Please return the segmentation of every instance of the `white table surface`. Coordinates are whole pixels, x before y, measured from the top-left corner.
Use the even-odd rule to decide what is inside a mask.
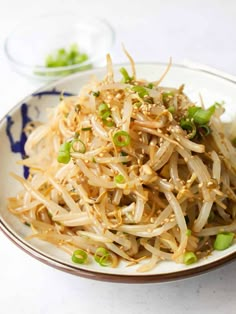
[[[96,16],[106,18],[114,27],[116,34],[116,43],[112,55],[115,63],[125,61],[121,48],[121,42],[125,43],[127,48],[133,56],[136,61],[167,61],[170,55],[176,63],[180,63],[187,59],[214,67],[232,74],[236,76],[236,42],[235,38],[236,20],[236,2],[219,0],[207,1],[186,1],[152,1],[104,0],[96,1],[88,0],[84,1],[74,0],[59,1],[53,0],[28,1],[24,0],[0,0],[0,117],[25,96],[42,84],[38,82],[32,82],[12,72],[7,63],[3,53],[3,42],[8,33],[20,20],[32,15],[52,12],[75,11],[81,14]],[[236,313],[236,263],[234,262],[212,272],[190,279],[164,284],[134,285],[116,284],[92,281],[67,274],[49,267],[30,257],[14,245],[0,232],[0,314],[46,314],[50,313],[67,314],[73,313],[88,314],[92,313],[101,314],[118,314],[172,313],[176,314],[197,313],[231,314]]]

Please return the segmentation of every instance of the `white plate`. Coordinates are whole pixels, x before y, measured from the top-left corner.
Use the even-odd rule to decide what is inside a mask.
[[[35,239],[27,242],[25,238],[30,232],[29,228],[21,223],[17,218],[7,211],[6,206],[6,198],[15,195],[16,191],[20,189],[19,184],[10,177],[9,172],[15,172],[23,176],[23,168],[15,163],[21,158],[19,148],[23,149],[24,140],[24,134],[22,130],[28,118],[35,120],[44,120],[45,116],[46,108],[58,105],[60,93],[64,90],[64,95],[77,94],[80,88],[83,84],[87,83],[92,74],[100,78],[104,77],[105,69],[97,69],[67,77],[59,81],[42,88],[19,103],[7,116],[3,118],[0,124],[0,136],[1,140],[0,151],[1,160],[0,165],[1,181],[0,198],[1,202],[0,213],[0,226],[6,235],[10,237],[13,241],[28,253],[48,264],[52,266],[78,275],[95,279],[122,282],[157,282],[181,278],[194,275],[225,263],[236,258],[236,244],[232,245],[228,250],[215,252],[209,257],[189,266],[173,263],[175,262],[162,262],[157,265],[155,269],[147,273],[140,273],[136,272],[137,266],[133,266],[127,267],[125,262],[120,263],[120,266],[116,268],[102,267],[91,261],[88,265],[76,265],[71,262],[70,256],[51,245],[45,242]],[[199,93],[203,98],[205,103],[208,107],[216,101],[224,101],[226,110],[223,118],[228,121],[236,112],[236,85],[233,81],[209,72],[190,69],[182,66],[174,65],[161,85],[177,87],[184,83],[187,95],[194,101],[199,102]],[[145,78],[151,81],[158,79],[166,67],[164,64],[136,64],[137,74],[138,78]],[[115,66],[115,74],[120,77],[119,70],[120,66]]]

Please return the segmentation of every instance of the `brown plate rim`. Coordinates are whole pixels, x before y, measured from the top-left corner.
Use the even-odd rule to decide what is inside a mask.
[[[220,259],[211,263],[197,267],[176,272],[172,272],[163,274],[149,275],[144,275],[140,276],[136,275],[109,274],[102,272],[97,272],[89,270],[80,269],[72,265],[69,266],[63,262],[59,262],[55,259],[49,257],[35,249],[26,243],[19,237],[17,237],[0,219],[0,230],[19,248],[32,257],[33,257],[47,265],[62,271],[85,278],[94,280],[111,282],[116,283],[131,283],[135,284],[150,283],[161,283],[170,281],[183,279],[201,274],[217,268],[231,262],[236,259],[236,252],[235,252]]]

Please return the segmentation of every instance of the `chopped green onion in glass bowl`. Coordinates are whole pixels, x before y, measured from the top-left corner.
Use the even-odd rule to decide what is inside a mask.
[[[90,69],[95,66],[103,65],[105,55],[111,51],[114,41],[114,32],[111,26],[104,20],[92,17],[85,18],[74,14],[64,14],[46,15],[30,18],[16,27],[7,38],[5,42],[5,53],[13,69],[20,74],[43,81],[50,81],[73,73]]]

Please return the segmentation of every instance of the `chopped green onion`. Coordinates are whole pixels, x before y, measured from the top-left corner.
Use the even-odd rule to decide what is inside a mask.
[[[109,110],[109,108],[107,104],[105,103],[103,103],[99,105],[98,109],[100,114],[103,114],[103,112]]]
[[[88,60],[88,55],[84,53],[80,53],[76,44],[72,44],[74,45],[71,45],[70,49],[67,50],[63,48],[59,49],[53,54],[48,55],[45,60],[45,66],[50,68],[55,67],[59,67],[77,64],[79,64],[83,62]]]
[[[54,59],[52,55],[48,55],[45,60],[45,65],[48,67],[53,67],[54,65]]]
[[[197,135],[203,136],[207,136],[211,133],[211,129],[210,128],[207,124],[209,121],[211,116],[214,112],[216,107],[216,105],[212,106],[206,110],[205,110],[200,107],[194,106],[188,108],[188,113],[186,118],[181,119],[180,124],[181,128],[183,129],[191,132],[188,136],[188,138],[192,139],[193,138]]]
[[[84,62],[88,60],[88,56],[84,53],[79,55],[77,55],[72,62],[71,60],[70,63],[75,64],[79,64]]]
[[[202,108],[201,107],[193,106],[191,107],[189,107],[188,110],[188,117],[189,119],[193,118],[194,114],[199,110]]]
[[[191,236],[192,232],[190,229],[187,229],[186,234],[187,236]]]
[[[64,163],[65,164],[69,163],[71,156],[70,158],[70,153],[65,151],[66,152],[59,152],[57,157],[57,161],[60,163]]]
[[[66,50],[63,48],[62,48],[58,50],[58,54],[61,55],[65,55],[66,54]],[[74,47],[74,44],[73,45]]]
[[[78,51],[78,47],[76,43],[73,43],[70,48],[70,53],[72,54],[76,54]],[[65,53],[67,52],[63,49],[65,52]]]
[[[214,244],[213,246],[215,250],[224,250],[231,246],[232,243],[234,238],[235,234],[231,232],[221,232],[223,233],[218,233],[214,242]]]
[[[90,127],[86,127],[81,129],[83,131],[89,131],[93,129]]]
[[[120,131],[116,132],[113,136],[113,141],[116,146],[121,147],[128,146],[130,143],[130,135],[125,131]]]
[[[184,264],[189,265],[194,263],[197,262],[197,255],[196,257],[195,253],[191,252],[186,252],[183,257],[183,260]]]
[[[111,255],[109,251],[102,247],[98,247],[96,251],[94,257],[95,261],[99,264],[101,265],[99,266],[104,266],[102,267],[108,266],[112,264]]]
[[[180,121],[180,125],[182,129],[187,130],[188,130],[192,131],[193,127],[193,123],[188,119],[181,119]]]
[[[193,125],[193,129],[192,132],[189,133],[187,137],[190,139],[192,139],[196,136],[197,132],[197,130],[195,126],[196,125]]]
[[[25,221],[24,224],[29,227],[31,227],[31,224]]]
[[[123,184],[125,181],[125,179],[123,175],[119,174],[120,175],[116,175],[114,178],[115,183],[119,184]]]
[[[106,119],[110,116],[111,112],[111,111],[107,104],[103,103],[101,104],[100,104],[98,108],[99,114],[102,119]]]
[[[146,88],[153,89],[153,85],[154,87],[153,83],[150,83],[146,86],[148,87]]]
[[[62,144],[61,144],[59,149],[59,153],[60,152],[68,151],[69,153],[71,146],[71,142],[66,142]]]
[[[209,121],[212,115],[214,114],[216,106],[214,105],[205,110],[201,108],[197,110],[193,116],[194,122],[199,124],[202,125],[207,124]]]
[[[135,106],[137,108],[141,107],[142,103],[140,102],[136,102],[132,105]]]
[[[57,160],[59,163],[63,163],[65,164],[69,163],[70,159],[70,154],[71,144],[70,142],[66,142],[62,144],[60,145],[62,146],[60,146],[57,158]]]
[[[145,87],[141,86],[133,86],[131,89],[132,91],[137,92],[140,98],[144,98],[144,96],[148,96],[149,94]]]
[[[207,136],[211,133],[211,129],[210,128],[207,124],[210,120],[211,117],[214,113],[217,105],[219,104],[215,103],[214,105],[210,107],[206,110],[201,108],[202,107],[194,106],[188,108],[188,112],[186,118],[181,119],[180,124],[181,128],[183,129],[191,132],[192,133],[188,134],[188,138],[192,139],[193,138],[197,135],[201,137],[206,136]]]
[[[72,256],[72,261],[75,263],[79,264],[83,264],[87,261],[88,257],[87,253],[83,250],[79,249],[77,250],[75,250]]]
[[[121,73],[123,77],[122,82],[127,83],[131,81],[132,81],[133,78],[129,76],[128,72],[127,71],[123,66],[121,69],[120,67],[120,73]]]
[[[195,137],[197,131],[196,128],[195,124],[188,119],[181,119],[180,124],[181,128],[185,130],[190,132],[188,136],[188,138],[192,139],[193,138]]]
[[[96,91],[98,92],[94,92],[92,93],[94,97],[99,97],[100,95],[100,91]]]
[[[172,114],[176,113],[175,112],[175,107],[174,106],[170,106],[169,108],[168,106],[168,111]]]
[[[163,92],[162,95],[162,99],[164,103],[167,103],[170,98],[174,96],[174,92],[170,91],[168,92]]]
[[[198,133],[202,136],[208,136],[211,132],[211,130],[209,126],[205,125],[201,125],[199,126],[198,127]]]
[[[75,139],[71,142],[71,147],[74,152],[85,153],[86,151],[86,147],[84,143],[84,142],[77,138]]]
[[[104,124],[105,125],[109,127],[111,127],[115,125],[114,121],[110,119],[102,119],[102,120]]]
[[[153,98],[149,96],[150,97],[146,97],[145,100],[145,102],[150,104],[154,104]]]

